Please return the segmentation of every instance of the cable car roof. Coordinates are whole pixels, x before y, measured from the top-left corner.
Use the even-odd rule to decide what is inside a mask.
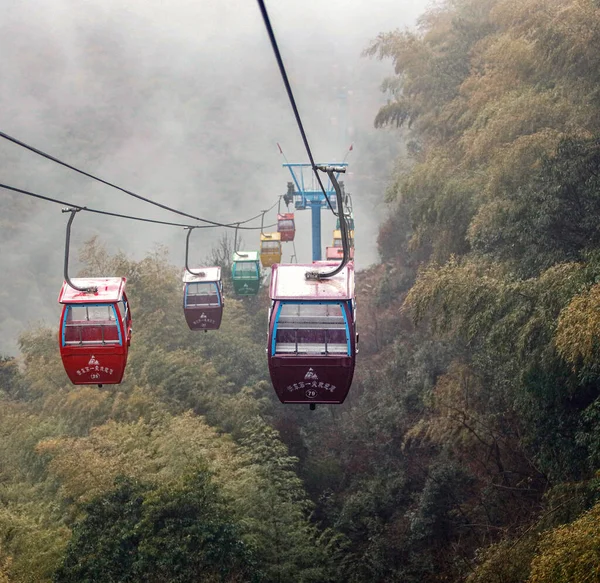
[[[281,239],[281,233],[277,232],[272,232],[274,233],[262,233],[260,234],[260,238],[261,242],[264,241],[280,241]]]
[[[123,297],[126,284],[126,278],[122,277],[110,277],[106,278],[71,278],[73,284],[83,288],[97,287],[97,292],[93,293],[88,293],[76,290],[64,282],[58,297],[58,303],[87,303],[110,302],[119,302]]]
[[[322,261],[317,264],[275,264],[272,268],[272,272],[270,288],[270,298],[274,300],[348,300],[354,298],[354,264],[350,262],[336,275],[330,278],[320,280],[306,279],[305,274],[319,269],[336,267],[340,262],[332,262]]]
[[[248,262],[250,261],[255,262],[259,261],[259,251],[237,251],[239,252],[234,252],[233,257],[233,262]]]
[[[210,267],[206,267],[198,268],[197,272],[193,274],[186,270],[183,276],[183,282],[187,283],[216,282],[221,280],[221,267],[215,266]]]

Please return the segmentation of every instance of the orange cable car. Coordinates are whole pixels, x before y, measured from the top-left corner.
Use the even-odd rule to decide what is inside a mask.
[[[280,234],[282,242],[290,242],[294,240],[295,234],[295,228],[294,213],[285,213],[281,214],[277,214],[277,230]]]

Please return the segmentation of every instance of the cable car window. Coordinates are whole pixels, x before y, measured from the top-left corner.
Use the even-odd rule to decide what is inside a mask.
[[[348,331],[341,303],[328,304],[300,303],[286,303],[282,304],[276,322],[277,330],[275,340],[275,354],[313,354],[326,355],[330,354],[345,355],[349,354]]]
[[[70,345],[96,345],[100,346],[107,345],[122,345],[122,340],[117,315],[114,304],[96,304],[92,305],[67,305],[63,327],[62,340],[63,346]]]
[[[124,322],[128,322],[130,316],[129,311],[129,307],[127,301],[123,299],[120,306],[120,309],[124,317]]]
[[[279,252],[281,247],[280,243],[277,241],[263,241],[261,244],[262,250],[267,251],[274,251]]]
[[[101,321],[116,320],[116,316],[113,304],[99,304],[87,305],[76,305],[68,306],[67,315],[67,321],[82,321],[86,322],[95,321]]]
[[[235,262],[233,271],[234,276],[243,277],[258,277],[258,270],[257,266],[255,262]]]
[[[343,247],[342,240],[341,238],[335,238],[333,241],[333,246],[337,248],[341,248]],[[349,246],[352,247],[354,246],[354,240],[353,238],[349,238]]]
[[[123,322],[127,322],[127,320],[129,316],[128,310],[128,306],[124,298],[123,300],[114,305],[116,306],[117,314]]]
[[[294,230],[294,221],[290,220],[279,220],[278,223],[278,229],[281,230],[287,231],[288,230]]]
[[[217,284],[214,282],[195,282],[186,284],[185,303],[185,307],[191,307],[212,305],[216,306],[220,305]]]

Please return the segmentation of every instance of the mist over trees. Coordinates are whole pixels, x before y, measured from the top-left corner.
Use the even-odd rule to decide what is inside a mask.
[[[0,52],[8,56],[0,82],[0,105],[5,116],[1,131],[127,189],[198,216],[225,222],[244,220],[271,206],[285,191],[290,178],[277,147],[278,141],[290,161],[305,162],[306,157],[256,2],[207,0],[197,3],[182,0],[169,7],[158,1],[93,0],[84,5],[74,0],[61,0],[51,3],[27,0],[5,7],[0,24]],[[363,246],[358,260],[364,267],[377,260],[376,231],[384,209],[379,196],[400,146],[391,132],[377,132],[372,126],[372,112],[383,99],[377,90],[384,68],[361,59],[362,48],[387,20],[383,12],[369,17],[369,27],[359,17],[367,10],[361,1],[323,3],[312,1],[274,3],[272,16],[315,156],[328,162],[343,158],[352,142],[356,143],[349,159],[358,170],[345,180],[349,192],[362,193],[354,199],[357,209],[365,209]],[[1,190],[0,243],[3,249],[0,268],[11,283],[11,290],[2,289],[0,351],[17,354],[16,338],[28,324],[55,323],[57,299],[47,292],[61,287],[65,219],[58,206]],[[163,220],[181,219],[75,173],[0,139],[3,183],[76,204]],[[91,236],[100,236],[111,253],[122,250],[138,260],[161,244],[168,248],[173,263],[183,266],[185,233],[176,228],[132,223],[117,219],[81,214],[73,227],[73,247],[78,250]],[[301,260],[310,260],[310,216],[300,212],[297,251]],[[197,239],[198,260],[204,258],[223,236],[223,230],[205,229]],[[397,17],[401,25],[416,17],[416,6]],[[324,239],[334,227],[335,218],[324,215]],[[393,0],[377,0],[381,9],[394,5]],[[29,297],[27,306],[13,298]],[[246,237],[246,243],[257,243],[257,237]]]
[[[384,136],[370,138],[353,186],[356,201],[362,185],[388,209],[376,238],[380,261],[356,273],[360,347],[354,384],[345,405],[314,410],[278,404],[269,382],[264,352],[267,294],[241,300],[228,293],[222,328],[208,335],[188,331],[181,311],[180,271],[166,249],[117,251],[108,233],[77,235],[81,273],[126,275],[135,328],[124,383],[110,387],[72,386],[62,370],[54,328],[30,325],[19,338],[19,355],[0,358],[0,583],[95,581],[211,581],[431,583],[572,583],[599,581],[600,420],[600,255],[597,223],[600,151],[597,48],[600,34],[600,7],[592,0],[451,0],[431,6],[412,28],[382,32],[365,47],[361,68],[388,66],[381,108],[373,96],[370,120]],[[115,14],[99,10],[93,71],[138,76],[143,96],[114,95],[133,106],[124,116],[152,116],[146,108],[166,79],[178,79],[176,95],[184,95],[191,64],[185,59],[143,75],[126,59],[113,69],[106,35]],[[36,235],[38,243],[58,242],[30,201],[9,197],[0,232],[5,249],[29,256],[19,237]],[[206,135],[229,148],[226,103],[209,112],[197,107],[212,122]],[[34,81],[51,94],[51,75],[68,68],[58,49]],[[106,130],[107,152],[117,148],[115,133],[81,110],[81,126],[96,137]],[[17,298],[38,301],[60,285],[60,271]],[[229,241],[216,239],[206,254],[225,265]],[[4,164],[15,180],[22,176],[21,160],[7,157]],[[53,183],[49,175],[31,172],[31,189]],[[3,289],[2,313],[13,314],[11,287]],[[243,193],[235,175],[226,193],[232,203]],[[356,213],[357,257],[361,245],[364,210]],[[40,255],[21,275],[46,268]],[[264,86],[280,92],[276,79],[267,73]],[[391,156],[398,156],[385,189],[385,177]],[[70,125],[55,122],[56,136]],[[191,81],[189,99],[201,90]],[[58,143],[74,145],[73,134]],[[309,80],[319,87],[320,71]]]

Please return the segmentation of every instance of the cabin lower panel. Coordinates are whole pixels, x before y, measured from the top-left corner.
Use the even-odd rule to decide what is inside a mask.
[[[233,280],[233,284],[234,290],[237,295],[254,295],[258,294],[260,286],[260,282],[256,281]]]
[[[261,255],[261,263],[264,268],[271,268],[274,264],[282,262],[281,261],[281,254],[275,256],[269,255]]]
[[[351,357],[317,357],[279,356],[269,357],[269,367],[271,379],[277,396],[282,403],[307,403],[340,404],[344,402],[350,388],[353,378],[355,359]]]
[[[222,305],[218,307],[190,308],[184,308],[184,312],[187,324],[191,330],[214,330],[219,329],[221,323],[223,310]]]
[[[117,353],[103,353],[102,348],[98,350],[79,350],[70,348],[66,350],[61,350],[61,356],[64,368],[71,382],[76,385],[117,384],[122,381],[127,359],[127,352]]]

